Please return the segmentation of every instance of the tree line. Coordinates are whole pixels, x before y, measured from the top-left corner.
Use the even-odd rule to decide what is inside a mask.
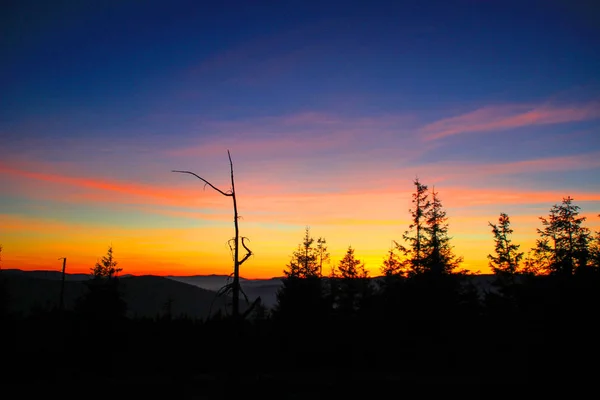
[[[278,296],[278,304],[274,314],[286,314],[288,306],[291,313],[300,312],[293,307],[295,297],[299,295],[298,308],[307,311],[306,304],[314,304],[315,300],[309,298],[311,294],[328,300],[329,307],[336,310],[357,308],[347,306],[357,298],[373,295],[385,295],[394,290],[400,282],[423,279],[431,280],[452,277],[462,281],[473,273],[459,267],[464,257],[455,255],[451,243],[448,219],[438,192],[430,189],[416,178],[410,213],[411,219],[408,228],[402,235],[403,243],[396,241],[383,260],[380,270],[382,278],[376,283],[371,280],[364,264],[357,259],[354,248],[350,246],[339,264],[332,267],[329,275],[322,274],[322,264],[330,260],[325,238],[313,239],[307,226],[302,242],[292,254],[291,260],[284,271],[284,285]],[[494,243],[494,253],[488,255],[490,269],[495,276],[494,285],[501,286],[523,282],[526,277],[588,275],[600,271],[600,232],[593,232],[583,224],[587,218],[580,216],[580,208],[569,195],[550,209],[549,216],[540,218],[542,227],[537,229],[539,236],[534,247],[526,255],[512,239],[513,231],[508,214],[501,212],[497,222],[489,222]],[[324,287],[324,277],[328,286]]]
[[[409,382],[444,382],[468,377],[477,381],[497,380],[523,382],[534,378],[593,379],[586,361],[600,355],[595,326],[600,304],[600,233],[588,229],[573,198],[567,197],[550,209],[548,216],[540,217],[539,236],[533,248],[524,253],[515,242],[509,216],[501,212],[497,221],[488,223],[495,250],[488,257],[493,276],[490,280],[461,268],[462,257],[455,254],[449,230],[449,222],[439,193],[415,179],[409,225],[385,256],[378,276],[371,277],[353,247],[349,246],[343,258],[332,266],[325,237],[314,238],[308,226],[285,267],[276,305],[271,311],[258,304],[241,321],[221,314],[199,321],[184,317],[174,318],[168,314],[154,319],[126,318],[126,306],[119,292],[119,271],[111,249],[92,269],[87,291],[74,309],[59,315],[51,313],[27,319],[3,316],[12,326],[13,339],[17,341],[24,332],[56,325],[64,346],[57,356],[81,362],[77,346],[86,343],[108,354],[126,358],[143,374],[153,365],[167,375],[200,372],[227,377],[285,376],[286,371],[310,370],[332,375],[332,380],[346,378],[361,379],[367,371],[390,374]],[[202,360],[190,368],[180,361],[190,357]]]

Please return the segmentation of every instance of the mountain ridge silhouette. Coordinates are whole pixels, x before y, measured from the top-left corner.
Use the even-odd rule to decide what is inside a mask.
[[[224,313],[226,307],[232,300],[227,296],[217,296],[216,291],[203,288],[195,285],[156,275],[122,275],[119,287],[128,306],[127,315],[131,317],[143,317],[152,318],[165,315],[169,306],[169,313],[174,317],[187,317],[195,319],[204,319],[220,311]],[[9,297],[8,308],[10,312],[27,315],[38,309],[51,309],[59,306],[62,272],[54,271],[26,271],[15,269],[1,271],[2,276],[6,279]],[[85,283],[92,275],[80,274],[65,274],[64,306],[68,310],[72,310],[76,302],[87,290]]]
[[[139,275],[125,274],[120,276],[122,283],[131,282],[136,291],[136,295],[146,300],[138,301],[129,294],[125,298],[134,304],[133,310],[139,311],[140,315],[153,317],[164,311],[154,298],[162,299],[163,305],[167,302],[169,294],[178,290],[164,281],[170,281],[190,286],[205,291],[203,296],[199,294],[193,295],[188,288],[181,286],[185,298],[180,298],[178,302],[198,302],[202,304],[213,301],[216,296],[216,292],[233,279],[229,276],[216,274],[176,275],[157,275],[147,274]],[[260,296],[263,305],[268,308],[273,308],[277,303],[277,292],[282,287],[283,277],[276,277],[261,279],[250,279],[240,277],[240,285],[250,303]],[[6,277],[25,277],[51,281],[60,281],[62,273],[60,271],[44,270],[4,269],[0,271]],[[85,288],[84,282],[91,278],[91,274],[73,274],[65,273],[65,293],[74,292],[81,296]],[[39,303],[56,303],[59,295],[60,285],[56,284],[52,289],[46,289],[29,295]],[[487,291],[495,291],[492,282],[495,276],[491,274],[469,275],[481,295]],[[195,318],[206,318],[209,307],[180,306]],[[149,288],[144,292],[143,287],[138,287],[139,278],[144,278]],[[74,300],[70,298],[65,298],[65,305],[70,307]],[[369,278],[376,284],[382,277],[378,276]],[[46,294],[49,290],[51,293],[42,298],[41,292]],[[35,303],[30,301],[27,307],[32,307]],[[27,288],[21,287],[21,291],[27,292]],[[153,304],[153,308],[143,304]],[[81,287],[73,286],[77,282]],[[23,312],[23,307],[19,307],[19,311]],[[153,309],[155,310],[154,315],[150,315]],[[224,308],[224,303],[219,305]],[[155,277],[153,280],[147,277]],[[242,294],[241,299],[245,299]],[[133,316],[130,311],[129,315]],[[191,296],[188,300],[187,296]]]

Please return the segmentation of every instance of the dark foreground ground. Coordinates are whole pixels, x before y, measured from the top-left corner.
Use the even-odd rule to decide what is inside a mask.
[[[158,315],[153,318],[133,318],[125,316],[118,293],[99,286],[78,310],[37,309],[26,315],[3,313],[0,322],[1,399],[92,398],[236,399],[441,398],[569,398],[600,398],[600,332],[598,326],[600,311],[600,274],[595,274],[571,278],[536,278],[525,284],[507,288],[504,295],[490,294],[480,299],[474,291],[461,290],[451,279],[421,282],[409,281],[385,295],[364,296],[360,308],[331,308],[305,286],[299,297],[282,298],[282,311],[271,316],[258,314],[243,320],[222,317],[205,320]]]
[[[580,398],[577,393],[585,390],[593,398],[597,394],[598,372],[598,347],[589,344],[596,342],[597,331],[590,330],[588,339],[573,337],[568,346],[551,345],[556,336],[570,331],[551,330],[546,326],[540,331],[499,328],[493,337],[482,335],[493,330],[489,327],[470,325],[443,339],[438,335],[400,334],[402,327],[366,327],[365,324],[305,329],[298,327],[293,333],[252,325],[236,333],[230,325],[197,326],[190,322],[125,321],[111,327],[70,322],[56,325],[56,320],[28,319],[4,325],[2,345],[2,382],[3,398],[143,398],[188,399],[256,398],[263,399],[412,398],[471,396],[478,398],[493,398],[502,392],[518,398],[528,393],[537,397],[542,393],[550,393],[552,398],[563,391],[568,398]]]

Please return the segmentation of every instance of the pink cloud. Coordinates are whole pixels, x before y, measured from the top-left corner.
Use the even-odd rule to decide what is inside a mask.
[[[240,212],[248,222],[297,224],[301,225],[319,223],[341,225],[348,223],[386,225],[392,220],[409,217],[407,213],[413,188],[412,182],[418,167],[360,171],[352,171],[336,179],[331,172],[314,181],[313,175],[303,179],[281,175],[272,180],[246,173],[236,182]],[[0,170],[16,193],[36,199],[50,198],[60,201],[99,205],[106,204],[135,205],[138,210],[167,216],[219,221],[230,221],[231,201],[210,189],[202,190],[202,182],[187,176],[173,181],[173,185],[140,184],[90,177],[84,177],[52,172],[32,172],[32,168],[18,170],[0,162]],[[539,191],[512,187],[488,188],[484,186],[451,185],[450,178],[466,174],[479,175],[482,179],[492,174],[510,174],[524,170],[531,172],[564,169],[595,168],[600,166],[600,154],[593,153],[582,156],[558,157],[489,165],[459,164],[424,166],[419,173],[424,184],[436,186],[446,207],[462,207],[473,205],[484,205],[498,209],[505,204],[554,204],[569,194],[579,201],[600,201],[600,192],[578,192],[564,193],[559,190]],[[52,171],[51,164],[43,168],[37,164],[36,170]],[[326,185],[334,185],[329,191]]]
[[[416,121],[413,116],[384,115],[375,117],[344,117],[336,115],[311,111],[279,116],[254,118],[238,121],[206,121],[197,128],[212,134],[195,145],[167,150],[167,156],[180,156],[208,157],[223,153],[227,148],[247,159],[285,158],[301,156],[304,158],[332,150],[339,154],[376,147],[389,148],[391,142],[401,142],[414,136],[407,128]],[[398,146],[397,152],[403,148]]]
[[[436,181],[446,181],[453,178],[459,178],[467,176],[471,179],[477,178],[488,179],[493,175],[498,176],[516,174],[523,174],[558,171],[570,171],[594,169],[600,168],[600,152],[587,153],[567,156],[549,157],[501,163],[446,162],[426,165],[416,168],[423,174],[429,175],[434,177]]]
[[[600,201],[600,192],[570,191],[568,192],[556,190],[545,190],[539,191],[516,188],[507,188],[481,189],[469,187],[454,186],[446,187],[443,186],[438,188],[442,200],[447,207],[463,207],[471,205],[488,205],[492,206],[509,205],[541,204],[546,203],[549,207],[553,204],[558,203],[565,197],[569,195],[574,198],[576,202],[585,201]]]
[[[600,102],[596,101],[574,106],[557,106],[549,105],[535,106],[520,104],[484,107],[465,114],[440,120],[424,126],[419,130],[421,135],[427,140],[435,140],[463,133],[482,132],[511,129],[526,126],[575,122],[600,118]]]
[[[541,172],[552,171],[571,171],[576,170],[600,168],[600,152],[595,152],[591,153],[581,154],[571,156],[551,157],[497,164],[483,165],[479,168],[482,173],[504,174],[519,173]]]
[[[214,201],[214,196],[198,196],[198,189],[188,188],[177,188],[165,186],[139,184],[87,177],[80,177],[57,173],[38,172],[24,169],[18,169],[10,167],[4,163],[0,163],[0,172],[10,179],[14,191],[25,193],[33,198],[48,197],[62,200],[82,202],[109,203],[122,203],[129,204],[137,202],[141,203],[180,206],[219,207],[219,202]]]

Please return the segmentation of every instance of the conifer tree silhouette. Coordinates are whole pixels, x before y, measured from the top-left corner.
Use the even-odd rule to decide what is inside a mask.
[[[570,276],[578,269],[587,267],[589,260],[589,245],[591,234],[590,230],[582,225],[587,218],[578,216],[581,208],[573,203],[574,199],[569,196],[564,198],[560,205],[556,204],[551,208],[548,217],[540,217],[544,229],[536,230],[540,236],[536,243],[534,253],[538,261],[548,273],[566,276]]]
[[[498,225],[490,222],[487,224],[492,228],[492,232],[494,236],[495,248],[495,254],[488,254],[489,266],[495,274],[513,275],[520,271],[520,263],[524,253],[519,251],[520,245],[513,243],[511,237],[513,230],[510,226],[510,217],[505,213],[501,213],[498,220]]]
[[[292,254],[289,262],[284,270],[284,277],[282,281],[282,286],[277,293],[277,304],[274,310],[274,317],[281,319],[294,318],[311,319],[319,318],[325,311],[324,293],[321,274],[322,262],[327,251],[325,239],[319,238],[316,247],[314,238],[310,235],[310,228],[306,226],[302,242]]]

